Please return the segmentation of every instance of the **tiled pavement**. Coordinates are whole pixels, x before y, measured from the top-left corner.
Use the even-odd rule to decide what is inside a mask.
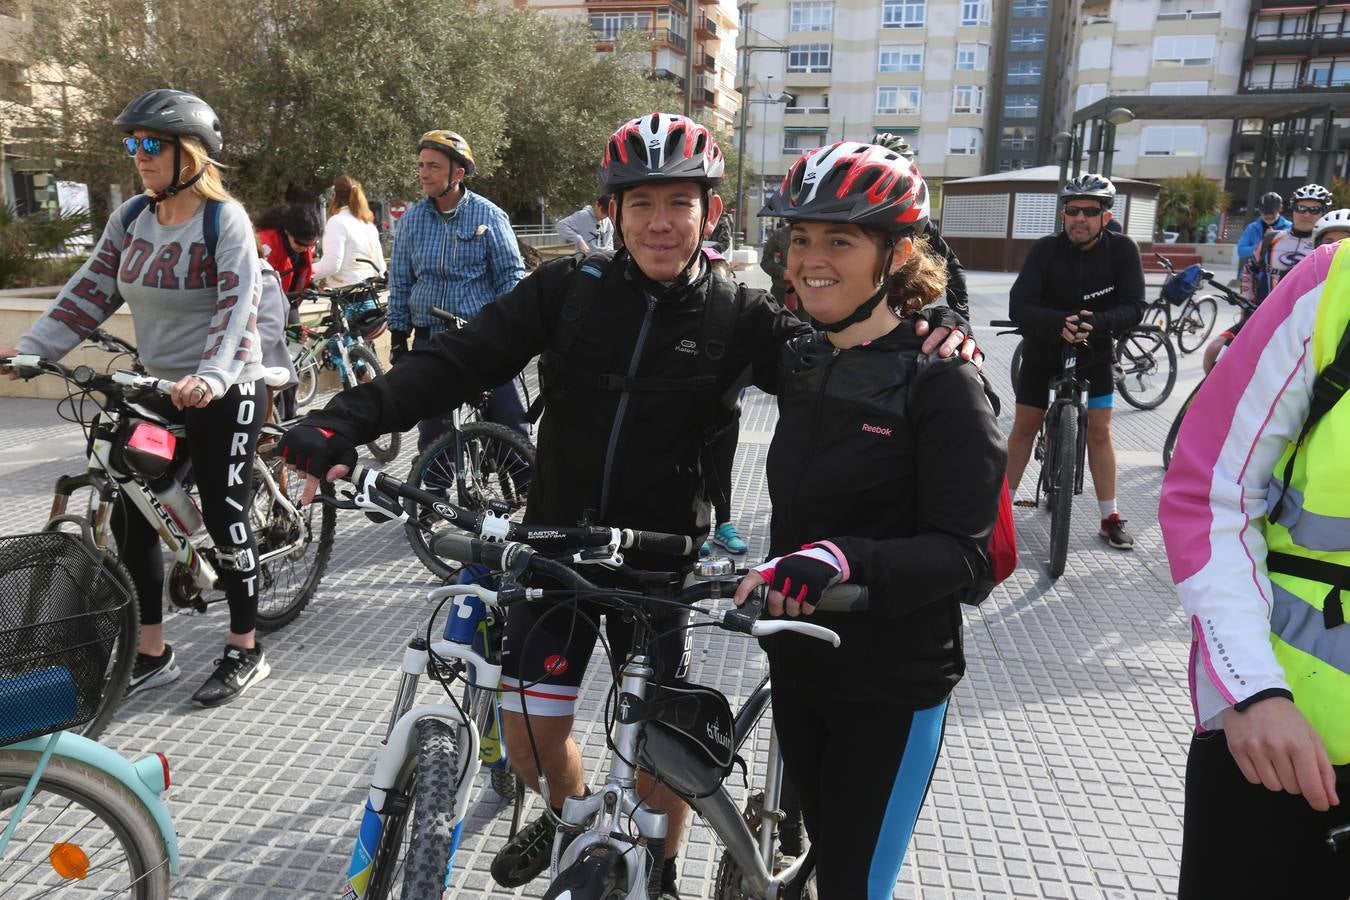
[[[1172,415],[1198,374],[1198,358],[1186,357],[1173,399],[1155,412],[1116,406],[1121,508],[1138,539],[1135,553],[1113,553],[1094,534],[1097,515],[1090,486],[1078,501],[1068,572],[1053,584],[1044,572],[1049,516],[1038,510],[1017,510],[1022,565],[983,606],[965,613],[969,672],[955,693],[942,757],[895,896],[901,898],[1053,897],[1162,898],[1175,894],[1188,708],[1183,677],[1187,637],[1168,579],[1155,513],[1161,474],[1158,451]],[[265,640],[273,674],[239,703],[212,711],[194,710],[188,699],[219,655],[227,617],[219,606],[206,616],[171,616],[166,628],[185,674],[179,683],[129,701],[104,740],[128,756],[162,749],[172,760],[174,784],[170,796],[184,863],[174,896],[191,898],[337,896],[394,686],[401,646],[413,629],[423,627],[429,579],[408,553],[400,531],[349,514],[340,519],[333,558],[316,600],[298,622]],[[0,406],[0,494],[9,534],[34,529],[44,520],[54,477],[77,466],[81,445],[76,427],[59,420],[53,403],[4,399]],[[484,783],[473,806],[456,863],[453,895],[461,899],[540,896],[544,880],[512,892],[494,887],[487,863],[506,833],[509,818]],[[735,510],[754,554],[763,553],[768,511],[761,473],[775,411],[770,400],[755,394],[748,399],[735,480]],[[696,641],[695,677],[740,700],[762,671],[761,655],[748,642],[701,630]],[[720,851],[707,828],[697,823],[681,857],[683,895],[707,898]],[[971,273],[976,325],[1004,315],[1010,275]],[[1007,371],[1014,339],[997,337],[982,328],[988,375],[1008,402],[1002,424],[1012,421]],[[584,696],[582,737],[590,772],[604,745],[598,720],[604,685],[592,679]],[[407,451],[390,470],[407,471]]]

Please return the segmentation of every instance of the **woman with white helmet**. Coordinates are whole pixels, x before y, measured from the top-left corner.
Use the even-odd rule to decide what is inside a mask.
[[[1318,220],[1313,231],[1314,247],[1327,243],[1334,243],[1350,236],[1350,208],[1343,208],[1330,211]]]

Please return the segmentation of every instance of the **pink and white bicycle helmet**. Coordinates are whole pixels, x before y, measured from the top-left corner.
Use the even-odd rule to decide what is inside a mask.
[[[656,112],[631,120],[619,128],[606,143],[600,166],[601,181],[605,192],[612,193],[641,184],[676,181],[695,181],[714,188],[724,174],[726,160],[714,137],[706,127],[683,116]]]

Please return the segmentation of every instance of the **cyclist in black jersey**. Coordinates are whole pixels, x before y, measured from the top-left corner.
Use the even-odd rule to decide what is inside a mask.
[[[424,348],[411,350],[387,375],[347,391],[289,431],[280,446],[289,463],[332,480],[355,462],[355,446],[431,415],[443,413],[487,387],[505,382],[542,351],[555,372],[539,425],[536,464],[525,515],[530,524],[576,523],[581,520],[689,535],[697,546],[708,532],[709,512],[704,478],[707,398],[719,401],[748,369],[773,377],[784,342],[808,329],[761,291],[717,285],[700,249],[723,208],[715,189],[725,166],[712,132],[683,116],[656,113],[627,122],[607,142],[601,169],[603,187],[615,194],[610,211],[625,248],[612,257],[576,256],[547,263],[481,311],[464,329],[442,332]],[[586,786],[579,748],[571,736],[577,694],[595,643],[598,612],[583,605],[579,614],[546,614],[534,604],[512,606],[507,616],[504,659],[504,733],[513,765],[531,788],[539,784],[535,750],[555,809]],[[546,813],[519,831],[493,861],[493,877],[506,887],[526,884],[547,866],[556,820]],[[679,680],[687,674],[689,654],[680,611],[655,629],[667,635],[653,654],[659,678]],[[715,312],[729,322],[713,387],[696,390],[671,389],[699,374],[707,319]],[[669,815],[663,897],[677,897],[674,860],[688,807],[661,790],[650,801]],[[634,567],[664,571],[693,563],[634,550],[625,557]],[[611,616],[610,645],[616,655],[627,652],[628,630]],[[961,345],[962,337],[937,328],[927,336],[926,346]],[[553,342],[566,321],[578,322],[565,352]],[[583,292],[593,297],[584,309],[572,299]],[[961,348],[966,359],[975,351],[971,341]],[[522,712],[530,714],[531,742]],[[960,323],[947,311],[947,327]]]
[[[1020,326],[1024,335],[1022,362],[1016,392],[1015,419],[1008,443],[1008,484],[1015,493],[1049,404],[1048,381],[1062,370],[1061,352],[1064,342],[1085,343],[1087,351],[1079,361],[1078,372],[1089,381],[1087,445],[1089,464],[1101,514],[1100,535],[1116,550],[1132,550],[1133,541],[1116,506],[1116,460],[1110,432],[1114,389],[1112,337],[1139,324],[1144,310],[1144,278],[1138,248],[1130,237],[1106,230],[1116,190],[1108,179],[1089,173],[1070,180],[1063,189],[1063,232],[1038,239],[1029,254],[1010,293],[1010,318]]]
[[[789,781],[800,797],[822,900],[889,900],[937,758],[949,695],[963,673],[960,598],[988,566],[984,548],[994,522],[1007,453],[976,367],[924,355],[906,315],[944,296],[945,266],[923,239],[929,197],[921,175],[904,158],[882,146],[843,142],[813,151],[794,163],[763,214],[782,216],[792,224],[787,269],[808,313],[824,329],[795,339],[786,348],[771,389],[777,393],[780,416],[767,458],[768,487],[773,504],[769,561],[758,567],[737,587],[738,604],[761,582],[771,585],[767,609],[774,614],[807,614],[842,637],[839,649],[791,635],[762,641],[770,662],[774,720]],[[863,584],[869,589],[869,610],[845,613],[812,611],[822,589],[839,581]],[[963,472],[959,491],[936,473]]]

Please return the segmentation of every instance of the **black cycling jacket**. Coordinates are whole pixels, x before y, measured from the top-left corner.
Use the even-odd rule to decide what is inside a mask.
[[[1065,317],[1084,309],[1092,310],[1094,331],[1088,346],[1109,353],[1111,335],[1131,329],[1141,321],[1145,305],[1144,277],[1137,245],[1130,237],[1104,230],[1098,242],[1088,251],[1079,250],[1063,232],[1041,238],[1033,245],[1011,290],[1009,317],[1020,326],[1028,343],[1046,349],[1059,346]]]
[[[946,292],[947,305],[968,321],[970,317],[967,287],[964,268],[954,251],[942,238],[930,219],[924,234],[936,255],[945,260],[948,277]]]
[[[839,632],[841,648],[797,635],[778,635],[763,642],[770,657],[775,690],[796,685],[866,696],[882,704],[924,709],[945,698],[963,674],[960,596],[988,565],[985,548],[995,520],[1006,462],[1006,445],[975,367],[967,363],[921,357],[911,322],[905,322],[883,338],[839,352],[818,334],[790,342],[776,387],[780,417],[766,462],[772,509],[770,556],[793,552],[809,542],[830,541],[846,555],[850,581],[868,586],[871,610],[863,613],[816,613],[809,619]]]
[[[589,513],[595,524],[686,534],[699,541],[706,535],[709,516],[699,462],[704,436],[699,404],[707,399],[695,391],[629,392],[561,388],[551,393],[537,432],[537,457],[525,519],[532,524],[574,525]],[[359,446],[382,433],[406,430],[422,419],[444,414],[485,390],[508,381],[551,343],[570,279],[583,257],[579,255],[546,264],[481,311],[464,329],[440,333],[425,349],[409,351],[382,379],[339,393],[324,410],[306,417],[305,424],[330,427]],[[599,282],[600,293],[570,350],[570,365],[599,374],[633,374],[640,377],[672,379],[695,375],[710,280],[706,274],[684,289],[652,295],[662,287],[643,282],[626,251],[619,252]],[[784,340],[806,328],[762,291],[744,290],[718,382],[730,388],[749,367],[773,376]],[[626,558],[637,568],[676,569],[669,557],[630,552]],[[599,510],[607,458],[610,462],[609,509]]]

